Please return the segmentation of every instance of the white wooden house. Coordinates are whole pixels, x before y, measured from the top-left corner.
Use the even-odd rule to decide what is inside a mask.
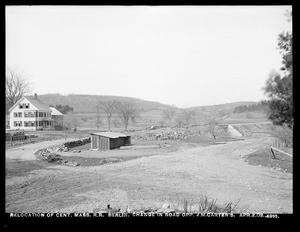
[[[37,98],[37,93],[33,96],[24,96],[13,106],[9,109],[10,129],[15,130],[19,129],[22,130],[54,130],[54,125],[53,121],[51,114],[52,110],[48,106],[42,102]]]

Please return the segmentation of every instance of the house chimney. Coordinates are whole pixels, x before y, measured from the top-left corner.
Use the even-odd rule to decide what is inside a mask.
[[[34,94],[35,98],[36,100],[37,98],[37,93]]]

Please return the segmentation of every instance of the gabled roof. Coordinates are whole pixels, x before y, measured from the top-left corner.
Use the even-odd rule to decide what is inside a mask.
[[[99,133],[89,133],[92,135],[97,135],[110,138],[115,138],[124,137],[128,137],[130,136],[121,133],[113,132],[101,132]]]
[[[51,111],[49,107],[34,96],[25,96],[25,98],[39,110],[47,111]]]
[[[51,109],[45,104],[38,99],[34,96],[24,96],[16,102],[9,110],[9,112],[13,110],[17,105],[25,99],[26,99],[38,110],[51,112]]]
[[[58,116],[65,115],[63,114],[55,108],[53,107],[49,107],[51,111],[51,115],[54,115]]]
[[[8,111],[9,112],[13,110],[24,98],[24,96],[20,98]]]

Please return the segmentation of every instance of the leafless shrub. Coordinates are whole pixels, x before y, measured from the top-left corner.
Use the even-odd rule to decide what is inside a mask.
[[[211,115],[207,120],[205,123],[205,129],[208,134],[213,137],[214,144],[216,141],[216,139],[220,132],[221,132],[221,128],[218,121],[215,116]]]
[[[69,112],[65,115],[64,116],[64,126],[70,128],[74,128],[74,131],[77,131],[78,126],[79,126],[82,124],[82,120],[76,116],[73,112]]]
[[[293,133],[292,129],[291,129],[285,124],[282,125],[284,126],[276,126],[273,131],[272,135],[277,138],[284,143],[286,147],[288,147],[292,146],[293,142]]]
[[[177,110],[178,109],[174,106],[171,106],[169,107],[164,110],[163,111],[163,118],[167,120],[169,122],[169,126],[172,126],[172,122],[176,114]]]

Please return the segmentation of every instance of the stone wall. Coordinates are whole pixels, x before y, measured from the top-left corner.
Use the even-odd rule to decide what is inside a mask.
[[[66,142],[62,144],[64,147],[71,148],[80,146],[84,145],[88,143],[91,143],[91,138],[89,138],[91,137],[79,140],[74,141]]]

